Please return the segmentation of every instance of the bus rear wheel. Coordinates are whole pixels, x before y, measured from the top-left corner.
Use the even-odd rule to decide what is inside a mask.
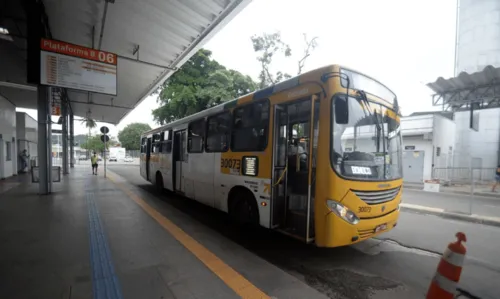
[[[242,189],[232,192],[231,205],[229,211],[230,216],[232,221],[240,225],[248,225],[255,226],[259,224],[259,213],[255,198],[251,192],[245,189],[241,190]]]

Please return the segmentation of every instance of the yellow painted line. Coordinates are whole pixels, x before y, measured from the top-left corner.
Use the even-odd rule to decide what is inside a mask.
[[[131,191],[122,184],[118,182],[109,175],[108,178],[124,192],[148,214],[154,219],[187,249],[193,254],[215,274],[229,287],[242,298],[254,299],[261,298],[271,298],[258,288],[202,245],[177,226],[167,218],[157,211],[136,194]]]

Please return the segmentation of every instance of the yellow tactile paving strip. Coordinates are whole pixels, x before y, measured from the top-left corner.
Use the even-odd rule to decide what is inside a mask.
[[[238,295],[243,298],[254,299],[258,299],[271,298],[236,271],[224,262],[214,254],[190,236],[175,224],[152,207],[145,201],[126,187],[112,176],[108,174],[108,178],[124,192],[148,214],[154,219],[187,249],[193,254]]]

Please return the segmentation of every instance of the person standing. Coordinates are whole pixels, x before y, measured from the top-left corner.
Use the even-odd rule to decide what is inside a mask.
[[[24,149],[19,156],[20,156],[20,160],[21,162],[22,168],[20,172],[27,172],[28,163],[30,155],[28,154],[26,149]]]
[[[95,152],[94,151],[92,158],[91,156],[92,172],[93,175],[97,175],[98,167],[98,157],[97,157]]]
[[[500,184],[500,163],[497,167],[495,175],[495,182],[492,188],[492,192],[495,192],[496,187]]]

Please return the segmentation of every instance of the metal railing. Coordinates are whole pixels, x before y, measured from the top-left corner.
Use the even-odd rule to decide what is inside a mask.
[[[446,168],[434,168],[432,174],[432,178],[436,179],[453,184],[467,184],[473,181],[480,184],[483,183],[489,183],[495,180],[495,174],[496,168],[477,168],[455,167],[450,167]]]

